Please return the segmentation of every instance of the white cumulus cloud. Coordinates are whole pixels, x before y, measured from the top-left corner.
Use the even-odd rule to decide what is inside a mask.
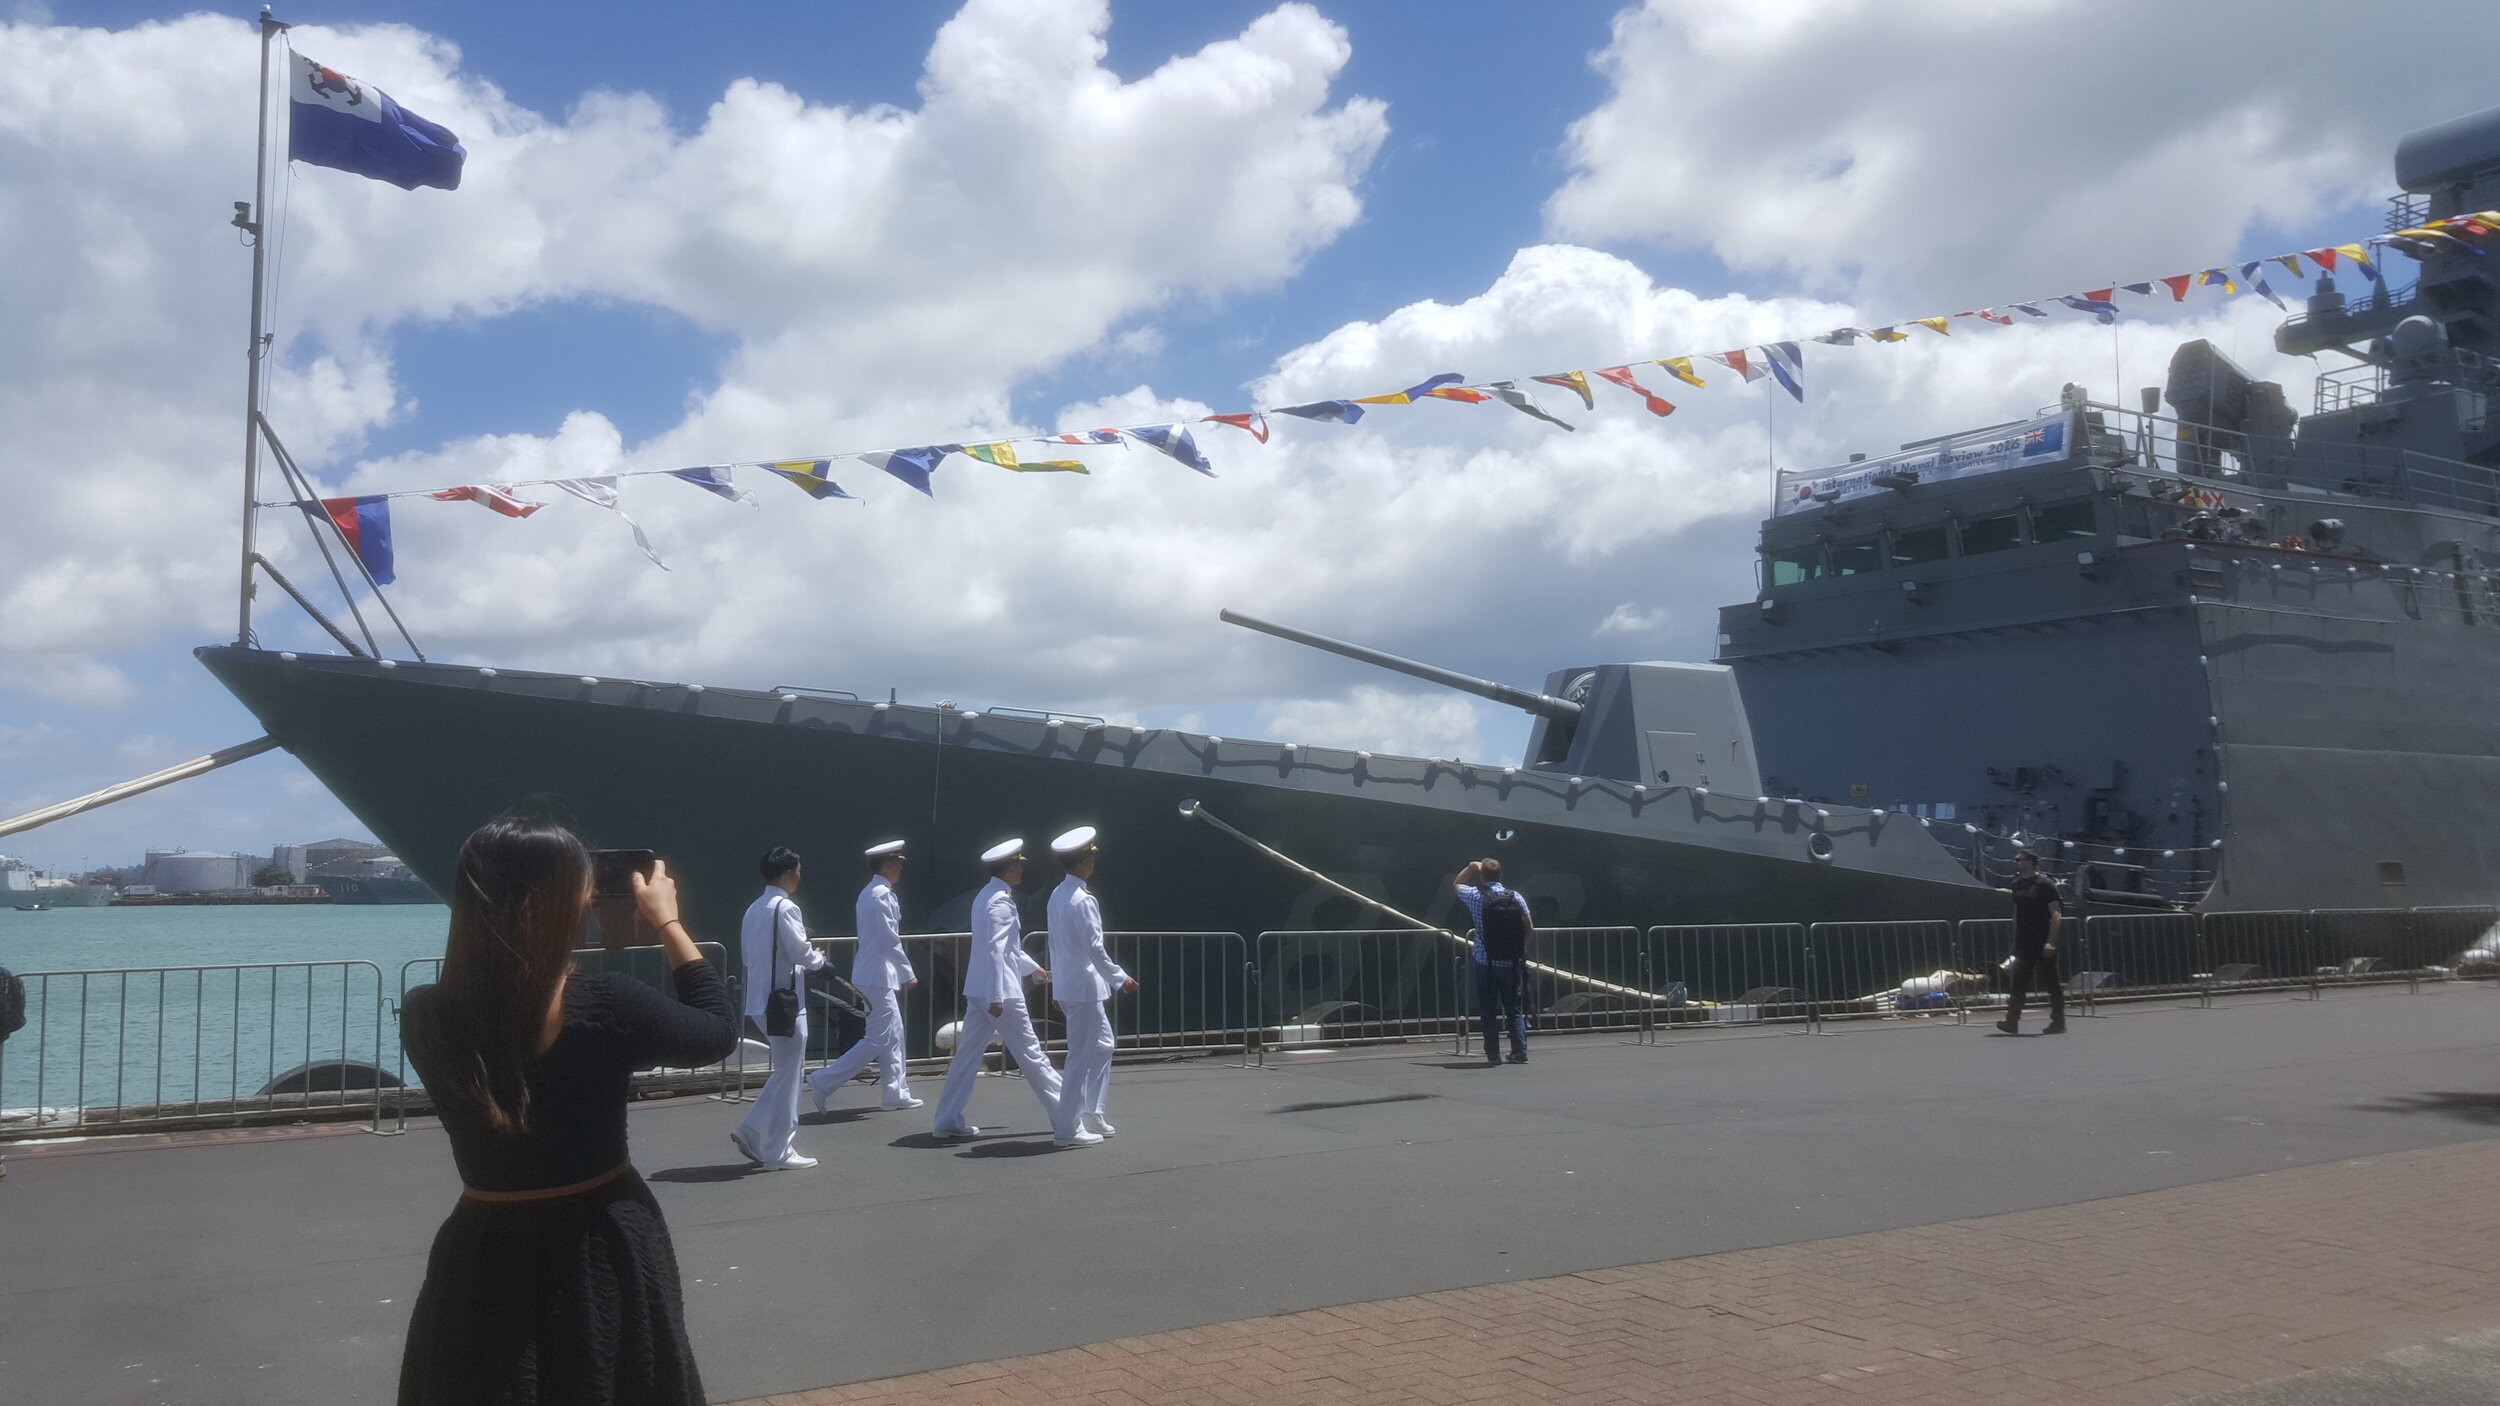
[[[2500,10],[2480,0],[2422,0],[2360,9],[2330,0],[2181,4],[2166,0],[1786,0],[1732,6],[1717,0],[1649,0],[1620,14],[1598,67],[1613,83],[1608,100],[1573,126],[1565,151],[1573,172],[1546,210],[1555,236],[1707,250],[1739,273],[1797,278],[1816,288],[1860,288],[1905,317],[2170,273],[2229,254],[2250,231],[2349,209],[2374,233],[2373,196],[2390,184],[2390,153],[2401,132],[2490,105],[2487,57],[2500,43]],[[1929,298],[1960,298],[1951,309],[1909,305]]]

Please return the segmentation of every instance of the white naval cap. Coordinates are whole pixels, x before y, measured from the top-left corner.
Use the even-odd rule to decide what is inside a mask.
[[[903,855],[907,843],[903,840],[897,839],[870,846],[864,852],[865,856],[874,859]]]
[[[989,848],[982,853],[981,858],[984,863],[994,865],[1010,859],[1020,857],[1025,843],[1020,836],[1003,841]]]
[[[1078,854],[1094,847],[1099,832],[1094,826],[1081,826],[1065,832],[1053,839],[1050,846],[1054,854],[1064,856]]]

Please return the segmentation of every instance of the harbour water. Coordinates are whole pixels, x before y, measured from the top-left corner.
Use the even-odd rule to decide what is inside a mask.
[[[398,1070],[395,1006],[403,987],[430,980],[443,946],[448,909],[440,905],[113,908],[0,911],[0,963],[27,980],[28,1025],[0,1046],[0,1116],[27,1117],[31,1110],[140,1104],[216,1104],[255,1095],[268,1082],[301,1065],[344,1058]]]
[[[373,962],[394,977],[405,961],[441,955],[449,910],[443,905],[318,905],[111,907],[24,912],[0,908],[0,965],[18,973],[359,959]]]

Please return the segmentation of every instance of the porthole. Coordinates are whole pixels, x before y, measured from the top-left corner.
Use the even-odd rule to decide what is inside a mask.
[[[1808,847],[1810,857],[1819,862],[1829,862],[1835,857],[1835,846],[1829,835],[1818,830],[1809,836]]]

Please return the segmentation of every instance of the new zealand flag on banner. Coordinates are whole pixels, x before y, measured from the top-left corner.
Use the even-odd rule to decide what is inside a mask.
[[[453,132],[403,109],[383,92],[294,54],[290,93],[289,159],[352,172],[413,190],[421,186],[457,190],[466,152]]]

